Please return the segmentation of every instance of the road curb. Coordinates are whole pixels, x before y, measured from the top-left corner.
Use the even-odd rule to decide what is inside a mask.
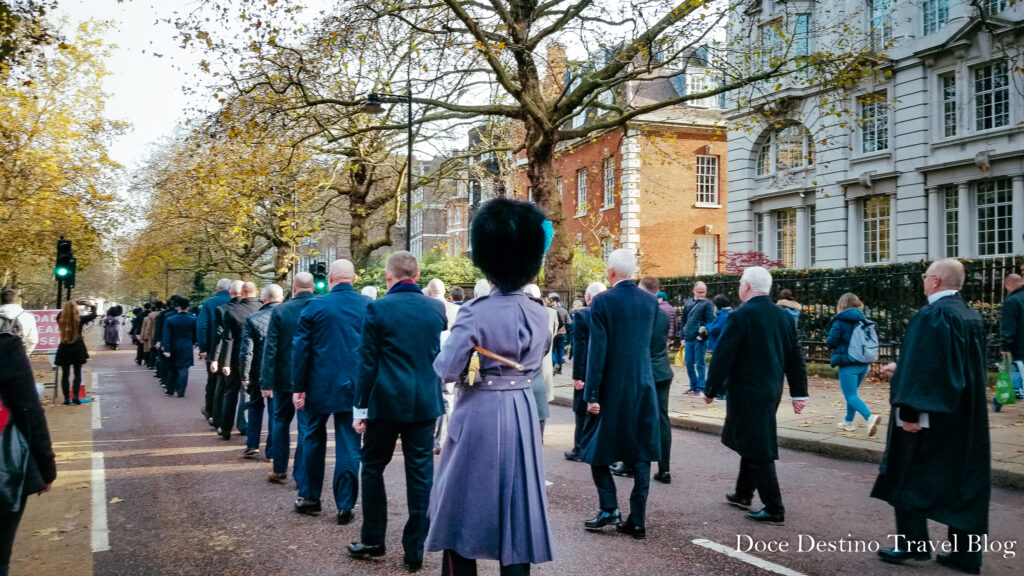
[[[872,463],[880,463],[882,455],[881,451],[830,441],[816,441],[787,436],[784,429],[780,429],[778,439],[779,447],[788,449],[807,452],[840,459]],[[1024,473],[1010,468],[1003,463],[993,461],[991,474],[993,486],[1020,490],[1024,490]],[[717,435],[721,435],[723,425],[717,421],[710,421],[699,418],[670,415],[671,427]],[[556,396],[550,404],[572,407],[572,399]]]

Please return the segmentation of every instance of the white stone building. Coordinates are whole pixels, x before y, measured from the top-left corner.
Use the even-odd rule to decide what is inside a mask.
[[[785,50],[789,56],[862,41],[880,55],[872,78],[845,92],[825,91],[795,75],[730,111],[729,119],[737,125],[728,134],[729,249],[736,252],[759,251],[791,268],[830,268],[925,260],[943,257],[981,258],[1024,253],[1024,2],[981,0],[981,11],[968,0],[835,0],[830,2],[763,0],[750,2],[730,25],[730,42]],[[832,35],[837,22],[846,24],[842,39]],[[847,113],[828,115],[838,105]]]

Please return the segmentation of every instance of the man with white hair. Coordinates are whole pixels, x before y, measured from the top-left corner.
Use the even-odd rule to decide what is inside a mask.
[[[587,411],[586,404],[583,400],[583,390],[586,376],[587,354],[587,347],[589,339],[589,332],[591,305],[596,296],[607,289],[603,283],[593,282],[587,286],[584,296],[586,306],[572,314],[574,327],[572,347],[573,355],[572,377],[574,382],[574,389],[572,409],[575,415],[574,443],[573,448],[563,454],[567,460],[582,461],[579,455],[580,447],[580,437],[582,432]]]
[[[271,315],[275,307],[283,301],[283,289],[277,284],[269,284],[262,290],[260,298],[263,304],[259,310],[247,318],[243,327],[240,348],[240,373],[242,386],[246,393],[247,403],[247,434],[246,447],[243,453],[243,458],[255,458],[258,454],[265,407],[267,413],[268,432],[265,447],[265,456],[270,459],[273,433],[273,416],[274,410],[273,397],[264,398],[261,391],[260,382],[262,367],[263,350]]]
[[[202,303],[197,321],[197,341],[200,358],[206,361],[207,378],[204,407],[202,411],[203,416],[212,424],[214,408],[214,400],[218,378],[216,370],[210,370],[210,365],[213,361],[215,354],[210,352],[216,349],[213,340],[215,332],[215,310],[232,298],[228,291],[232,281],[227,278],[221,278],[216,284],[215,293]]]
[[[438,278],[430,279],[427,287],[428,291],[427,295],[441,302],[445,308],[448,329],[442,337],[442,344],[446,337],[447,333],[454,324],[459,307],[445,299],[446,287],[444,281]]]
[[[445,299],[446,288],[444,282],[438,278],[429,280],[425,294],[430,297],[437,300],[443,304],[447,321],[447,327],[440,335],[441,346],[446,341],[454,324],[460,307]],[[454,398],[454,382],[442,384],[442,391],[444,412],[437,418],[434,429],[434,441],[433,450],[434,454],[440,454],[444,436],[446,431],[446,419],[450,409],[451,402]]]
[[[486,278],[482,278],[477,281],[474,286],[474,298],[488,295],[491,291],[491,284]]]
[[[769,296],[772,280],[770,273],[762,267],[749,267],[740,278],[739,295],[744,304],[732,312],[713,355],[705,392],[705,401],[710,404],[715,397],[726,392],[727,383],[729,398],[721,442],[741,455],[740,468],[734,492],[726,495],[727,503],[743,509],[750,509],[755,489],[764,505],[760,511],[747,513],[745,517],[757,522],[782,525],[786,520],[775,468],[778,452],[776,413],[782,398],[784,378],[788,382],[794,412],[800,414],[807,401],[807,376],[803,354],[792,318],[788,313],[774,304]]]
[[[632,250],[618,249],[608,257],[607,274],[612,288],[592,299],[590,329],[583,397],[587,403],[588,421],[581,439],[580,457],[589,464],[599,497],[600,509],[595,517],[585,522],[586,530],[595,530],[614,524],[619,532],[641,539],[646,537],[646,503],[649,487],[651,462],[659,460],[660,444],[657,424],[658,412],[650,350],[653,329],[659,309],[656,299],[641,290],[631,278],[636,268],[636,258]],[[623,522],[618,509],[616,488],[609,466],[620,461],[635,470],[633,489],[630,498],[630,514]]]

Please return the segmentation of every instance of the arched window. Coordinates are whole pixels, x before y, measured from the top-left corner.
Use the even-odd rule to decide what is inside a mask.
[[[805,168],[814,164],[815,158],[814,146],[809,133],[805,127],[799,124],[790,124],[783,127],[769,132],[758,149],[757,166],[756,164],[757,175],[765,175],[780,171]]]

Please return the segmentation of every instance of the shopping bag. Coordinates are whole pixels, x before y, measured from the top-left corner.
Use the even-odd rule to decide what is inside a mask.
[[[685,359],[684,348],[682,345],[677,352],[674,361],[674,365],[680,367],[685,366]]]
[[[1009,357],[1006,357],[997,379],[995,394],[994,398],[997,403],[1004,405],[1012,404],[1016,402],[1016,398],[1013,386],[1011,371],[1011,363]]]

